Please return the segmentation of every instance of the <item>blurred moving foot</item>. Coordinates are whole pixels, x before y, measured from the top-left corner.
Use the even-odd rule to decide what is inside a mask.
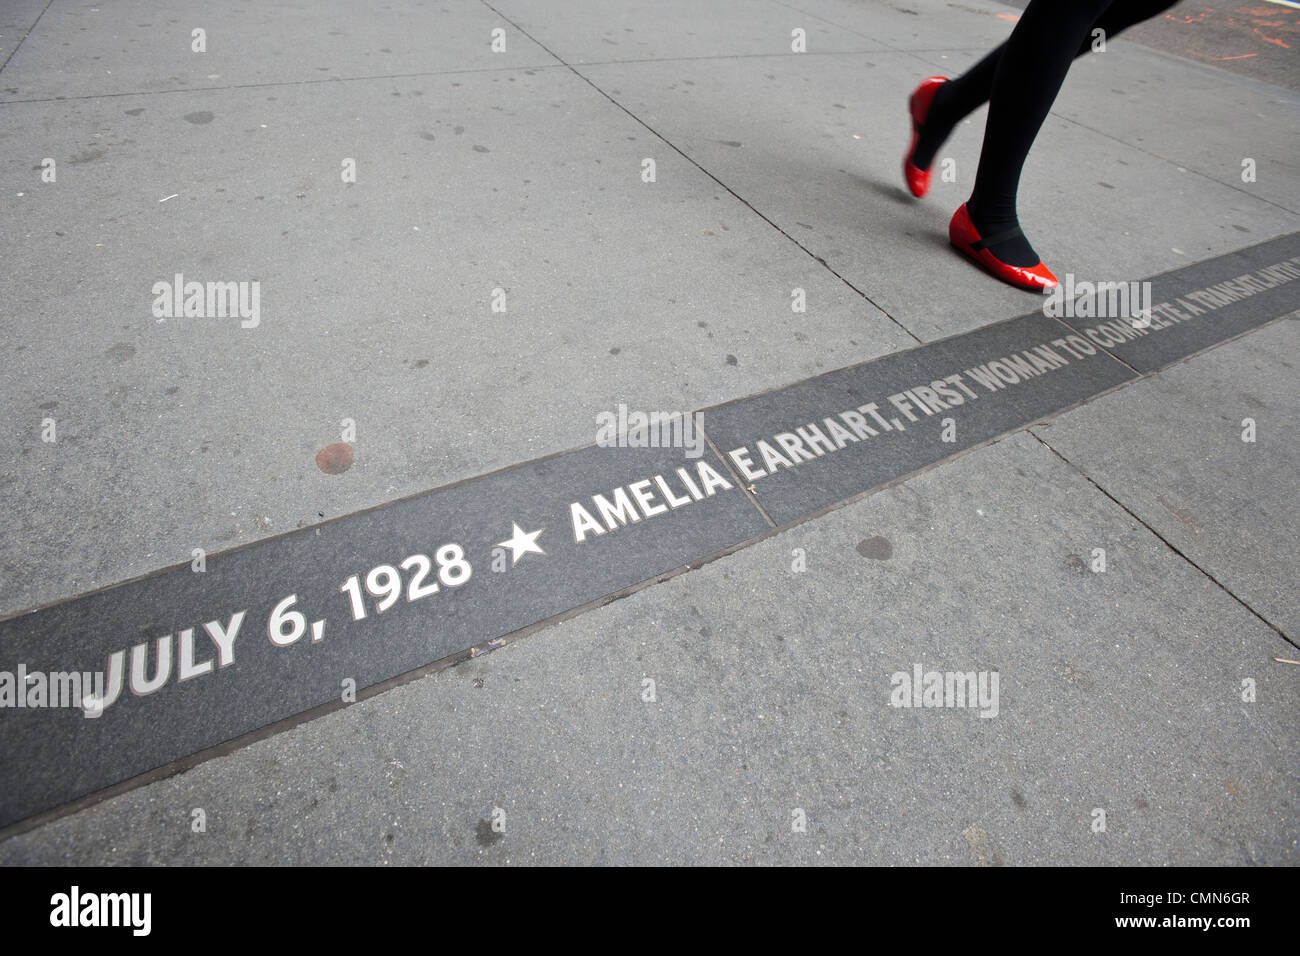
[[[904,177],[912,194],[917,197],[923,197],[929,190],[933,157],[933,148],[922,151],[922,155],[917,155],[922,136],[922,129],[928,116],[936,92],[940,86],[948,81],[946,77],[932,76],[923,81],[909,98],[909,108],[912,124],[912,139],[903,162]]]

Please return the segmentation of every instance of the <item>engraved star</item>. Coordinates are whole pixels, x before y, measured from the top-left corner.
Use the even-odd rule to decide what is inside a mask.
[[[523,555],[530,552],[545,555],[546,553],[537,543],[537,538],[545,529],[529,533],[525,533],[517,523],[512,522],[512,537],[506,541],[498,542],[497,547],[510,547],[512,554],[511,566],[514,566]]]

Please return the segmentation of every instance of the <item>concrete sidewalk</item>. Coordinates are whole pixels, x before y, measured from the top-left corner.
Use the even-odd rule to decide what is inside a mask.
[[[4,221],[0,553],[0,616],[8,617],[234,549],[592,443],[594,416],[618,406],[681,411],[717,406],[1034,312],[1042,302],[980,274],[947,248],[946,220],[969,192],[982,129],[981,110],[944,147],[957,176],[916,202],[899,179],[907,93],[927,74],[959,72],[1007,35],[1015,9],[993,2],[777,0],[393,3],[381,14],[330,1],[311,8],[54,3],[11,3],[0,24],[0,176]],[[1277,314],[1244,335],[948,460],[746,545],[520,636],[492,655],[431,673],[70,813],[53,807],[0,840],[3,863],[1295,863],[1298,717],[1300,604],[1296,597],[1297,350],[1294,319]],[[1049,266],[1097,281],[1141,280],[1300,230],[1300,94],[1119,39],[1076,65],[1027,165],[1020,217]],[[916,668],[999,675],[998,713],[891,706],[891,675]],[[259,319],[155,317],[155,282],[187,279],[260,283]],[[118,648],[186,624],[178,617],[105,638]],[[345,440],[356,462],[334,475],[317,453]],[[0,766],[6,782],[39,769]],[[18,663],[0,638],[0,671]]]

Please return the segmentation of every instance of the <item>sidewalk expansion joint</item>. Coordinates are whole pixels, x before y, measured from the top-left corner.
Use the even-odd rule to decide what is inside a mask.
[[[1233,190],[1241,195],[1292,215],[1300,215],[1300,210],[1296,210],[1264,197],[1255,192],[1244,189],[1238,184],[1228,181],[1224,181],[1189,165],[1179,163],[1164,155],[1159,154],[1139,145],[1126,141],[1110,133],[1054,111],[1049,114],[1058,119],[1146,155],[1162,163],[1195,175],[1207,181]]]
[[[1112,502],[1134,521],[1143,527],[1169,550],[1201,574],[1282,639],[1293,646],[1300,648],[1300,642],[1289,636],[1197,562],[1097,481],[1083,469],[1065,456],[1034,430],[1032,425],[1027,431],[1056,457],[1084,479],[1101,494]]]
[[[48,1],[31,25],[24,33],[22,37],[0,66],[0,75],[4,70],[15,55],[25,42],[52,4],[53,0]]]
[[[354,83],[478,74],[535,72],[561,69],[559,63],[546,65],[472,68],[353,76],[338,76],[292,80],[269,80],[263,82],[154,90],[137,90],[92,94],[49,96],[26,99],[0,100],[0,106],[71,102],[130,97],[182,94],[193,94]]]
[[[620,110],[675,152],[748,209],[756,216],[779,233],[868,303],[917,343],[922,343],[921,339],[862,290],[833,268],[824,259],[813,252],[789,232],[784,229],[673,142],[630,110],[587,76],[513,21],[503,15],[486,0],[479,0],[486,6],[554,58]]]
[[[706,432],[701,427],[701,435],[710,448],[725,465],[736,484],[759,512],[769,527],[774,529],[777,527],[775,523],[757,498],[756,491],[752,483],[748,483],[736,472],[734,463],[720,451],[714,442],[708,437]]]

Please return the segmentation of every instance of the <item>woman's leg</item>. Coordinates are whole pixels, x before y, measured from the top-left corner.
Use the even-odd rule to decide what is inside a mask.
[[[931,166],[935,155],[958,123],[990,99],[997,65],[1007,44],[1003,43],[960,76],[943,84],[936,92],[924,124],[913,159],[916,166],[926,170]],[[1081,57],[1092,50],[1093,30],[1102,28],[1107,41],[1133,25],[1151,18],[1175,5],[1179,0],[1115,0],[1093,23],[1075,55]]]
[[[1011,235],[987,246],[990,253],[1007,265],[1032,267],[1041,260],[1018,228],[1016,200],[1020,176],[1029,151],[1059,91],[1073,59],[1091,49],[1094,29],[1103,29],[1107,38],[1174,5],[1172,0],[1032,0],[1007,41],[961,77],[937,88],[913,161],[919,167],[923,158],[932,162],[934,153],[955,124],[987,99],[990,105],[980,160],[967,210],[980,236]]]
[[[1007,44],[1003,43],[964,73],[947,82],[936,91],[918,143],[914,162],[923,169],[930,168],[936,153],[959,123],[986,103],[993,92],[993,76]],[[1149,19],[1177,4],[1179,0],[1115,0],[1093,24],[1075,56],[1081,56],[1092,51],[1092,30],[1104,30],[1107,40],[1113,39],[1133,25]]]
[[[1005,45],[994,72],[984,139],[972,193],[965,207],[980,236],[1015,234],[987,247],[994,257],[1008,265],[1032,267],[1041,261],[1023,234],[1018,233],[1016,198],[1022,169],[1030,148],[1057,95],[1072,62],[1099,17],[1113,0],[1031,0]]]

